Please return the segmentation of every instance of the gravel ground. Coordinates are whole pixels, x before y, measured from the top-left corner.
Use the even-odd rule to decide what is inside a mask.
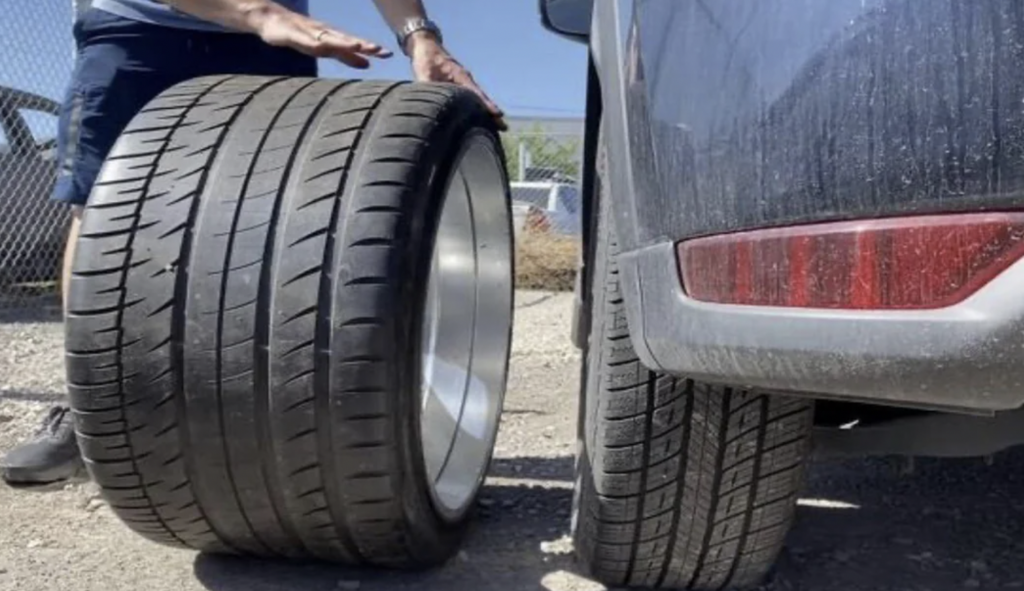
[[[16,490],[0,486],[0,590],[95,591],[265,591],[392,590],[442,591],[513,590],[586,591],[603,589],[575,572],[566,535],[571,501],[578,353],[567,343],[570,297],[533,292],[519,293],[513,370],[496,460],[481,503],[481,514],[463,552],[448,567],[428,574],[402,575],[311,565],[293,565],[204,556],[151,544],[127,531],[105,507],[88,482],[44,490]],[[818,462],[813,468],[790,543],[766,591],[950,591],[962,589],[1024,589],[1024,451],[999,455],[991,467],[980,461],[918,461],[914,473],[905,475],[899,462],[882,459]],[[40,412],[62,392],[61,327],[54,323],[0,324],[0,414],[0,452],[36,428]]]

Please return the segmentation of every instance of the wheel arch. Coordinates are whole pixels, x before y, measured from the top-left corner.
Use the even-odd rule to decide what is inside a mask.
[[[589,298],[585,286],[589,285],[589,279],[592,268],[597,202],[599,196],[597,167],[602,133],[603,102],[600,79],[593,55],[588,58],[587,75],[581,186],[581,228],[582,244],[574,288],[574,304],[571,331],[572,342],[581,349],[589,332]]]
[[[586,293],[592,267],[597,198],[599,194],[597,167],[601,149],[606,150],[607,166],[604,191],[617,197],[611,211],[616,220],[624,250],[628,251],[637,243],[634,211],[635,201],[631,155],[628,141],[629,133],[625,80],[625,47],[632,11],[632,1],[626,2],[595,2],[589,46],[582,187],[583,248],[575,290],[572,330],[572,340],[577,347],[582,347],[589,331],[589,299]]]

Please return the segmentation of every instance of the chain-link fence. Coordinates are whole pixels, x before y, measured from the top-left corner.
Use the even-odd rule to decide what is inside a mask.
[[[60,263],[68,218],[68,209],[48,200],[58,167],[55,149],[59,103],[73,65],[74,47],[72,34],[75,6],[84,4],[83,0],[0,0],[4,16],[0,21],[0,314],[58,304]],[[511,182],[521,287],[570,288],[579,254],[581,227],[579,190],[582,144],[582,134],[523,125],[503,136]]]
[[[571,289],[580,253],[582,224],[579,185],[581,177],[582,135],[578,133],[553,133],[540,130],[506,133],[503,140],[510,175],[513,212],[517,245],[517,270],[518,286],[522,288],[551,289]]]
[[[72,0],[0,0],[3,16],[0,20],[0,309],[5,315],[13,311],[56,305],[61,256],[68,218],[68,209],[48,200],[57,171],[55,148],[59,101],[69,76],[74,54],[72,27],[74,7]]]

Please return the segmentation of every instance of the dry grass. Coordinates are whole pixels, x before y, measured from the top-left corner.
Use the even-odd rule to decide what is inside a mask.
[[[574,280],[580,254],[581,244],[578,237],[559,236],[544,232],[527,230],[518,236],[516,247],[516,285],[518,289],[536,289],[554,291],[571,291],[574,286]]]

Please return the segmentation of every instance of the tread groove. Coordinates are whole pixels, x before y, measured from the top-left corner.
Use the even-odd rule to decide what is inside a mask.
[[[290,546],[308,550],[287,510],[275,453],[269,453],[274,449],[270,419],[271,398],[269,348],[271,308],[273,298],[272,271],[275,259],[273,255],[277,240],[277,221],[280,215],[283,189],[288,186],[295,158],[307,141],[309,131],[323,108],[342,84],[336,84],[332,90],[324,94],[298,133],[284,166],[271,169],[283,171],[276,184],[279,190],[275,193],[269,219],[255,227],[267,226],[258,278],[257,297],[247,304],[255,304],[253,343],[253,433],[260,458],[259,471],[261,482],[267,494],[273,519]],[[217,388],[217,397],[223,419],[222,393],[221,385],[224,381],[222,364],[224,316],[228,284],[228,268],[243,209],[243,203],[249,195],[253,177],[271,170],[257,170],[266,147],[274,132],[284,128],[279,122],[307,90],[317,85],[317,81],[309,80],[293,89],[271,118],[261,136],[247,170],[231,225],[220,288],[220,299],[217,334],[217,362],[220,379]],[[271,548],[255,530],[241,500],[241,494],[228,471],[241,511],[257,540]],[[227,433],[222,422],[222,432],[225,437],[224,454],[230,458],[226,438]]]
[[[345,510],[345,501],[339,490],[340,475],[336,464],[336,428],[331,419],[333,412],[327,395],[321,395],[314,401],[317,432],[316,443],[319,456],[322,461],[324,495],[327,501],[327,509],[335,525],[334,529],[342,545],[350,554],[355,562],[362,563],[367,560],[356,541],[349,515]],[[363,154],[361,148],[365,139],[376,127],[381,105],[391,92],[401,84],[397,83],[384,86],[374,95],[372,104],[366,111],[364,123],[354,135],[338,185],[343,191],[332,203],[328,226],[330,230],[326,236],[322,265],[323,269],[334,270],[339,254],[338,250],[342,243],[339,239],[338,228],[341,219],[343,202],[352,189],[350,176],[354,161]],[[333,305],[333,298],[338,286],[338,273],[332,271],[321,274],[317,298],[317,307],[325,312],[318,318],[314,331],[315,347],[317,351],[331,351],[334,337],[335,311]],[[314,391],[320,393],[331,392],[334,387],[329,355],[315,355]]]
[[[651,436],[653,425],[657,376],[654,372],[648,370],[646,388],[646,411],[644,427],[644,439],[643,444],[640,477],[640,489],[641,493],[639,497],[637,514],[642,518],[645,509],[647,484],[649,475],[648,465],[651,457]],[[626,583],[632,580],[634,573],[642,528],[639,522],[634,529],[633,543],[630,552],[630,556],[625,576]]]
[[[681,458],[676,480],[677,487],[675,499],[673,505],[674,511],[669,529],[667,549],[661,571],[658,577],[656,587],[663,587],[670,573],[669,571],[679,537],[679,529],[682,513],[682,505],[686,488],[686,477],[689,466],[689,454],[693,433],[692,423],[694,415],[694,389],[692,380],[685,380],[684,395],[686,399],[682,424],[684,431],[684,439],[680,447],[680,454]]]
[[[770,418],[769,423],[780,422],[799,415],[808,413],[810,409],[806,407],[801,407],[796,410],[787,412],[779,416]],[[730,445],[747,437],[765,427],[760,424],[739,434],[729,439],[726,445]],[[762,399],[768,400],[766,395],[761,395],[754,397],[754,401],[760,404]],[[750,404],[748,403],[744,406],[749,408]],[[739,414],[737,411],[733,414]]]
[[[298,281],[315,274],[322,272],[322,268],[318,265],[303,271],[285,281],[280,287],[286,287],[293,284]]]
[[[721,586],[721,590],[728,588],[735,577],[742,560],[746,546],[752,532],[749,531],[752,520],[754,507],[762,478],[761,474],[763,455],[762,450],[764,449],[770,408],[768,397],[763,395],[758,397],[760,409],[756,446],[753,456],[753,467],[750,481],[748,485],[751,489],[747,497],[746,509],[744,513],[743,524],[740,530],[739,544],[733,558],[729,573]],[[722,497],[727,495],[718,495]]]
[[[782,448],[805,440],[806,436],[803,435],[788,439],[780,443],[775,444],[768,448],[762,450],[762,454],[768,454]],[[733,463],[728,466],[723,468],[721,472],[727,472],[748,461],[749,461],[749,458],[744,458]]]
[[[131,487],[121,490],[131,490],[140,492],[147,507],[148,512],[152,514],[158,526],[178,544],[189,545],[186,539],[164,518],[156,507],[157,502],[150,494],[149,487],[144,484],[139,487]],[[128,270],[134,267],[131,261],[131,251],[136,236],[132,232],[126,239],[125,247],[128,252],[125,257],[125,264],[120,267],[121,274],[119,280],[121,288],[114,325],[123,327],[125,310],[127,309],[127,290]],[[141,474],[135,440],[131,429],[125,429],[123,436],[128,449],[129,463],[133,474],[137,475]],[[117,372],[114,382],[118,384],[118,399],[122,407],[127,403],[124,382],[126,377],[122,350],[116,353]],[[231,79],[222,78],[196,94],[187,108],[190,108],[200,102],[203,98]],[[137,227],[140,223],[145,199],[140,199],[135,202],[132,225]],[[155,166],[146,177],[141,192],[144,196],[148,192],[157,171]],[[170,146],[174,133],[170,133],[164,138],[157,152],[162,155]],[[183,128],[188,111],[187,109],[177,118],[177,125],[170,127],[176,131]],[[119,345],[124,342],[124,332],[120,331],[114,337]],[[109,490],[119,490],[108,483],[101,483],[102,488]],[[126,415],[122,409],[122,417],[127,419]]]
[[[717,493],[721,485],[721,479],[725,470],[721,470],[727,448],[726,441],[728,430],[722,427],[719,431],[719,438],[714,465],[719,468],[714,471],[711,488],[711,501],[708,513],[710,521],[717,512],[718,505],[721,498]],[[709,523],[704,534],[699,557],[696,568],[688,586],[693,588],[699,580],[706,562],[711,545],[711,540],[716,529]],[[721,417],[728,417],[730,404],[733,394],[732,389],[726,388],[722,397]]]
[[[187,305],[172,307],[170,330],[172,341],[171,366],[174,370],[174,383],[173,388],[177,421],[179,425],[179,444],[184,466],[185,482],[189,484],[190,496],[199,515],[189,522],[189,526],[200,523],[210,530],[218,542],[232,552],[241,553],[241,549],[221,531],[207,515],[193,482],[197,469],[195,462],[196,457],[189,427],[189,402],[185,392],[184,330],[186,325]],[[187,223],[182,236],[178,260],[178,269],[174,277],[174,300],[188,302],[188,286],[194,263],[194,227],[199,212],[200,196],[206,187],[209,173],[207,168],[197,182],[197,189],[193,191],[186,215]],[[236,120],[254,96],[250,96],[239,103],[229,117],[228,126]],[[263,81],[255,90],[260,91],[280,81],[279,77]],[[227,130],[227,126],[218,136],[217,145],[221,145]],[[211,160],[211,168],[216,160]]]

